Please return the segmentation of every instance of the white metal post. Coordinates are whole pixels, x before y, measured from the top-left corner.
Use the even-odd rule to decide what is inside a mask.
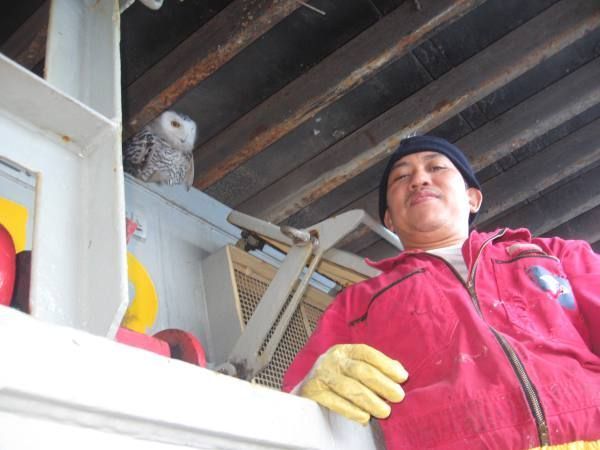
[[[123,178],[120,143],[121,128],[119,70],[119,23],[118,2],[111,0],[90,1],[72,0],[54,0],[51,7],[46,64],[48,83],[0,55],[0,128],[5,144],[0,150],[0,156],[36,175],[35,223],[33,237],[30,299],[32,314],[40,319],[71,326],[101,335],[114,336],[127,306],[128,299],[124,218],[125,214]]]
[[[49,83],[58,89],[83,103],[116,123],[121,123],[120,64],[120,17],[118,0],[52,0],[48,30],[45,70],[45,77]]]

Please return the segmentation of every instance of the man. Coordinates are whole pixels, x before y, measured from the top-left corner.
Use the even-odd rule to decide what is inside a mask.
[[[404,139],[389,161],[380,184],[380,218],[403,242],[405,250],[395,257],[371,264],[382,271],[382,275],[347,288],[330,305],[304,349],[299,353],[284,377],[284,390],[293,390],[359,423],[367,423],[371,417],[379,418],[388,449],[527,449],[550,445],[554,448],[600,448],[600,390],[600,256],[593,253],[587,243],[556,238],[533,238],[527,230],[498,230],[492,233],[469,232],[469,226],[483,202],[480,186],[469,163],[457,147],[438,137],[422,136]]]

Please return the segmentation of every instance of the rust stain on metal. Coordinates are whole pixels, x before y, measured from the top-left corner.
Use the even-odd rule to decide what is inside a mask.
[[[215,45],[214,49],[205,57],[199,60],[183,73],[179,78],[148,101],[129,121],[132,133],[136,131],[174,103],[185,94],[211,75],[241,51],[265,33],[299,7],[297,2],[289,0],[285,2],[272,1],[260,2],[257,7],[252,4],[242,4],[244,18],[240,19],[236,25],[232,26],[235,30],[225,43]],[[229,11],[235,11],[236,4],[234,8]],[[238,9],[242,8],[237,4]]]
[[[483,1],[481,0],[470,0],[455,3],[417,26],[416,30],[401,37],[399,41],[376,56],[368,60],[358,69],[351,72],[341,80],[316,94],[310,94],[308,100],[301,98],[298,105],[289,105],[293,112],[274,119],[272,125],[264,132],[255,134],[237,149],[234,155],[225,158],[208,170],[198,167],[197,174],[199,189],[206,189],[227,174],[232,171],[294,129],[317,114],[370,77],[391,61],[403,55],[409,49],[423,39],[425,35],[442,24],[457,18]],[[278,102],[286,102],[293,88],[287,87],[277,96]],[[237,133],[231,135],[243,134],[243,124],[233,130],[242,129]],[[290,86],[296,86],[301,84],[298,80]],[[226,143],[227,146],[238,146],[234,143]]]
[[[366,129],[364,133],[364,134],[368,140],[371,145],[372,146],[373,146],[377,145],[377,141],[375,137],[374,137],[369,129]]]
[[[63,142],[68,143],[72,142],[72,138],[70,136],[66,135],[62,135],[61,138]]]
[[[147,104],[142,110],[128,122],[133,127],[147,123],[163,111],[171,106],[181,97],[196,86],[232,58],[239,50],[230,48],[225,51],[218,51],[210,53],[208,56],[189,69],[174,83],[170,85],[151,100]]]
[[[301,189],[299,195],[298,199],[296,194],[291,198],[286,198],[271,207],[271,212],[267,214],[270,221],[277,223],[297,212],[308,204],[312,203],[342,184],[352,177],[349,175],[338,175],[330,178],[327,182],[321,183],[317,181],[314,189],[312,184]]]
[[[315,116],[318,112],[332,103],[338,98],[342,96],[343,92],[335,92],[331,89],[332,95],[318,97],[319,106],[315,106],[315,103],[306,104],[301,107],[293,114],[286,119],[270,127],[263,124],[258,126],[250,139],[235,153],[221,160],[206,172],[200,166],[196,172],[199,179],[196,187],[204,190],[219,180],[228,173],[232,171],[263,150],[274,143],[289,132],[295,129],[298,125]],[[377,144],[376,140],[370,133],[366,134],[373,146]],[[198,159],[198,166],[202,162]]]
[[[25,67],[31,69],[41,61],[44,57],[46,47],[47,35],[47,27],[42,27],[38,32],[29,45],[16,59],[16,61]]]
[[[353,178],[357,173],[361,173],[370,167],[376,162],[384,158],[387,153],[385,150],[381,157],[369,156],[358,156],[353,161],[346,164],[346,169],[338,173],[323,174],[313,181],[303,186],[297,191],[280,200],[269,208],[267,215],[269,220],[275,222],[280,222],[301,210],[301,209],[318,200],[336,188]],[[381,143],[385,148],[397,146],[400,139],[398,136],[393,136]],[[347,167],[349,165],[353,167]]]
[[[46,0],[0,47],[0,51],[10,58],[27,68],[31,69],[43,59],[45,51],[49,16],[49,7],[50,1]]]
[[[551,40],[541,43],[537,43],[533,48],[523,49],[523,53],[512,65],[501,67],[495,67],[495,73],[488,70],[483,70],[483,74],[476,77],[480,79],[475,88],[470,88],[460,83],[452,89],[447,89],[449,95],[454,95],[455,91],[463,92],[450,99],[444,98],[440,100],[414,124],[421,128],[431,128],[455,113],[461,108],[473,103],[492,91],[514,79],[527,70],[555,53],[585,33],[581,31],[581,22],[575,25],[567,27],[562,33],[555,34]],[[269,209],[272,214],[277,216],[277,220],[282,220],[292,214],[326,194],[341,184],[349,177],[346,173],[347,168],[332,170],[323,174],[315,181],[304,186],[297,192],[288,194],[284,200],[278,202]],[[349,170],[353,173],[361,173],[365,162],[359,160]],[[467,63],[464,67],[475,70],[475,66]],[[370,158],[371,163],[377,158]]]
[[[234,170],[260,151],[258,149],[265,148],[275,142],[288,131],[282,131],[282,129],[290,130],[294,128],[293,125],[288,125],[289,121],[281,123],[279,126],[269,128],[265,125],[259,125],[256,129],[252,138],[237,152],[223,159],[206,171],[201,167],[197,167],[197,181],[194,185],[199,189],[205,189],[213,184],[228,173]],[[197,158],[197,165],[201,166],[202,162],[200,158]]]
[[[433,108],[432,113],[442,113],[448,111],[449,111],[455,106],[456,102],[457,101],[450,101],[446,99],[444,99],[437,103]]]
[[[338,245],[339,248],[343,248],[347,246],[352,244],[353,242],[363,238],[370,232],[370,228],[362,226],[351,233],[344,238]]]
[[[519,148],[520,148],[529,143],[530,139],[526,138],[518,138],[512,141],[510,145],[513,150]]]

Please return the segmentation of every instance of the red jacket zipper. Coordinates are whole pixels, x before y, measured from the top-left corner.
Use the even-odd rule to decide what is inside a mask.
[[[496,330],[487,322],[483,316],[477,296],[474,281],[477,264],[484,248],[492,241],[504,235],[507,229],[503,229],[495,235],[489,238],[482,244],[474,261],[466,283],[453,267],[444,259],[436,255],[430,254],[431,256],[441,260],[447,265],[458,279],[468,291],[475,308],[478,314],[487,325],[507,357],[520,383],[521,387],[524,392],[530,411],[536,423],[541,448],[550,444],[549,435],[547,423],[537,390],[528,375],[522,362],[512,347],[500,332]]]

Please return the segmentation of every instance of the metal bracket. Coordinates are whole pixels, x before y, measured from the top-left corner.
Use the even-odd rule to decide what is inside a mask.
[[[401,244],[395,236],[376,222],[362,210],[352,210],[321,222],[305,230],[286,226],[279,226],[233,210],[228,217],[229,222],[264,238],[280,242],[289,247],[289,251],[235,345],[226,362],[216,368],[223,373],[249,380],[258,374],[270,361],[297,307],[305,292],[311,277],[324,257],[340,265],[347,265],[352,259],[349,253],[332,248],[345,236],[362,224],[368,226],[401,250]],[[265,342],[272,326],[276,326],[269,339]],[[295,290],[290,300],[291,293],[296,285]]]
[[[242,230],[241,234],[241,238],[236,242],[236,246],[246,252],[257,250],[262,250],[266,242],[257,234],[253,232],[246,230]]]

